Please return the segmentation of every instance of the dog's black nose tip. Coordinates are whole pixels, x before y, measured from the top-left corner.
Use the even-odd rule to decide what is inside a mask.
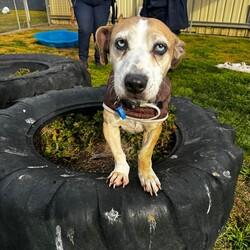
[[[125,78],[125,86],[128,92],[136,94],[139,93],[141,93],[146,87],[148,80],[147,76],[139,74],[128,74]]]

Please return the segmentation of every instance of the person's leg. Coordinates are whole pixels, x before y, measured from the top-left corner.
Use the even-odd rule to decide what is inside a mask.
[[[157,7],[153,8],[150,8],[148,12],[148,17],[153,18],[155,18],[161,21],[166,24],[167,24],[168,20],[167,15],[166,7]]]
[[[94,28],[93,32],[94,38],[94,43],[96,39],[95,36],[96,31],[100,26],[104,26],[107,24],[110,12],[110,8],[111,0],[105,0],[107,1],[103,1],[103,3],[95,6],[93,9],[94,9],[93,13],[94,17]],[[98,52],[95,48],[95,60],[96,64],[100,63],[100,57]]]
[[[88,59],[88,55],[90,39],[91,34],[93,31],[93,7],[90,5],[85,4],[80,1],[77,1],[75,6],[74,7],[74,11],[78,25],[78,35],[79,57],[81,61],[85,63]]]

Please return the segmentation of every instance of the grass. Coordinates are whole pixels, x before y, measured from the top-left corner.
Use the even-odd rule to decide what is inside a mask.
[[[245,62],[250,66],[250,55],[249,39],[239,38],[241,39],[210,36],[188,35],[183,34],[179,37],[186,42],[186,54],[180,66],[169,74],[173,87],[173,95],[192,98],[194,103],[201,106],[213,109],[217,112],[219,120],[234,127],[236,131],[236,144],[244,150],[244,161],[237,185],[234,205],[227,224],[222,232],[215,245],[214,250],[234,249],[241,250],[248,249],[250,233],[250,162],[250,74],[216,68],[214,65],[228,61],[233,62]],[[61,49],[46,47],[37,43],[33,36],[37,32],[44,30],[42,29],[33,29],[33,30],[0,36],[0,54],[15,53],[47,53],[67,56],[77,60],[78,48]],[[95,67],[93,55],[93,43],[90,52],[89,70],[91,74],[93,86],[99,86],[106,83],[111,69],[110,65],[98,69]]]
[[[19,76],[33,73],[38,72],[40,72],[38,70],[31,72],[29,69],[25,68],[21,68],[13,74],[10,74],[10,76]]]
[[[9,14],[2,14],[2,12],[0,12],[0,33],[7,32],[18,29],[18,24],[15,10],[11,10]],[[31,26],[48,23],[47,15],[46,11],[30,11],[30,18],[31,22],[30,24]],[[26,18],[25,11],[23,10],[18,10],[17,13],[18,11],[19,20],[21,28],[27,28],[28,26]]]
[[[107,144],[102,131],[103,123],[103,111],[98,111],[94,114],[88,115],[84,115],[80,113],[73,113],[59,118],[43,127],[34,139],[37,151],[48,160],[57,165],[63,166],[70,171],[87,172],[110,173],[113,169],[113,157],[111,151],[107,148]],[[163,128],[160,136],[154,149],[152,157],[152,162],[161,160],[167,157],[173,148],[174,144],[173,132],[176,128],[175,124],[174,105],[169,105],[169,115],[167,120],[163,122]],[[139,133],[135,135],[130,133],[126,133],[121,130],[121,138],[122,144],[129,166],[133,169],[137,169],[137,162],[138,152],[141,148],[143,134]]]

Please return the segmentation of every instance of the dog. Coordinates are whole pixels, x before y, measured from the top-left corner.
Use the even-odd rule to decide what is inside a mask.
[[[127,162],[122,148],[120,136],[120,127],[129,132],[134,133],[144,132],[143,136],[142,147],[138,156],[138,174],[141,184],[145,191],[151,194],[151,196],[156,195],[161,188],[161,183],[152,168],[152,162],[151,157],[155,146],[161,133],[163,121],[167,119],[167,111],[171,96],[171,85],[169,80],[166,76],[168,70],[176,68],[180,62],[184,54],[185,43],[178,38],[164,23],[159,20],[152,18],[145,18],[137,16],[125,18],[121,15],[118,19],[117,25],[111,26],[103,26],[98,29],[96,33],[96,41],[95,45],[99,52],[100,56],[101,64],[107,64],[109,55],[113,71],[111,72],[103,105],[104,109],[103,115],[104,119],[103,128],[104,136],[110,147],[114,157],[115,165],[114,169],[109,176],[107,180],[110,187],[125,186],[129,183],[129,174],[130,168]]]

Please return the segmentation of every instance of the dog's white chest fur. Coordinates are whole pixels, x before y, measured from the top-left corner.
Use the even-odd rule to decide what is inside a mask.
[[[123,121],[121,125],[122,129],[123,129],[127,132],[134,134],[136,134],[144,131],[144,127],[142,123],[140,122],[129,120],[127,121]]]

